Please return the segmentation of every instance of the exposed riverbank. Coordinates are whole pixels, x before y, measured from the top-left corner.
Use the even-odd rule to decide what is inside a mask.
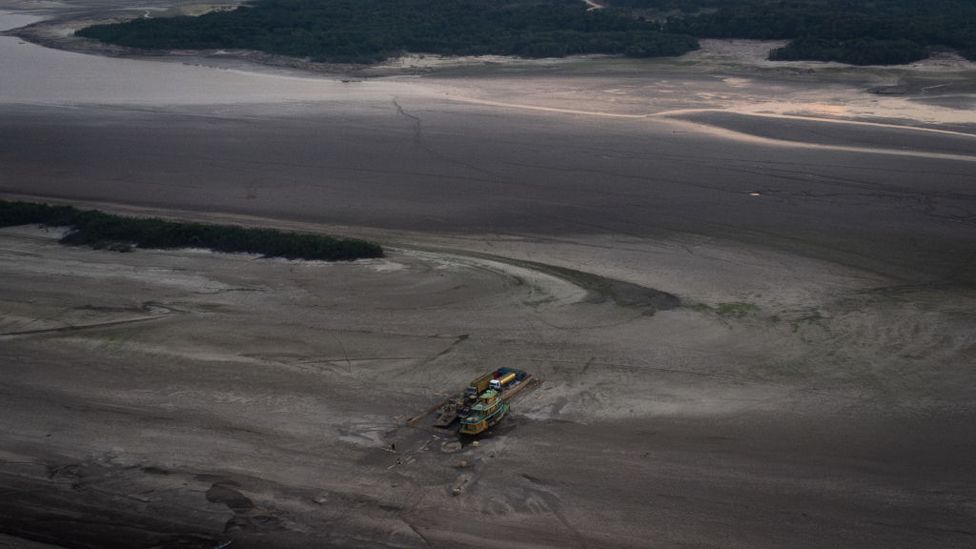
[[[459,65],[377,78],[317,74],[218,57],[111,57],[56,50],[0,35],[0,74],[18,76],[0,84],[0,197],[48,200],[118,214],[367,238],[384,244],[385,258],[332,263],[183,250],[137,250],[127,254],[60,246],[61,232],[25,227],[0,229],[0,545],[243,547],[663,547],[904,549],[972,546],[976,401],[976,211],[973,89],[967,70],[757,67],[736,61],[737,50],[656,62],[598,59]],[[474,447],[405,426],[406,420],[486,371],[503,366],[522,368],[544,380],[491,435]],[[31,9],[30,17],[95,16],[107,7],[78,3]],[[7,13],[0,21],[23,25],[25,15]]]

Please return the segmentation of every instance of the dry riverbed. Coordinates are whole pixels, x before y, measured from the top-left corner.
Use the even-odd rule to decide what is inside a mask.
[[[347,263],[293,262],[191,250],[118,253],[59,246],[56,233],[31,226],[0,231],[0,547],[468,547],[969,548],[976,539],[976,436],[976,292],[976,151],[973,67],[947,54],[913,67],[855,69],[828,64],[776,64],[761,60],[770,43],[707,41],[701,51],[674,60],[574,59],[537,61],[406,58],[348,76],[320,66],[314,74],[227,52],[151,56],[84,49],[66,30],[79,21],[169,13],[187,6],[167,1],[128,6],[92,0],[54,4],[0,0],[3,29],[47,21],[0,38],[0,85],[0,197],[54,200],[105,211],[328,233],[380,241],[390,250],[385,259]],[[406,421],[487,370],[505,365],[532,371],[544,383],[514,403],[512,414],[476,447],[406,426]],[[46,49],[15,36],[80,52]]]
[[[197,251],[140,251],[124,254],[59,246],[54,232],[29,227],[0,230],[0,363],[4,364],[0,477],[2,541],[30,540],[68,547],[213,547],[231,540],[237,547],[359,546],[600,546],[693,545],[732,547],[815,547],[871,538],[870,547],[969,547],[973,538],[972,403],[973,297],[939,288],[883,287],[880,281],[811,261],[786,267],[771,255],[701,244],[685,262],[668,262],[680,301],[631,302],[582,276],[470,252],[439,252],[434,249],[464,244],[446,237],[425,247],[394,248],[386,259],[339,263],[270,260]],[[546,381],[514,405],[514,415],[478,445],[455,449],[451,437],[405,427],[405,420],[485,370],[508,365],[530,370]],[[710,284],[729,292],[759,272],[770,281],[779,275],[807,280],[804,293],[786,279],[754,301],[719,301],[702,290]],[[578,248],[522,240],[509,245],[506,255],[546,259],[543,249],[568,259]],[[659,248],[658,260],[617,270],[623,278],[683,252]],[[727,271],[703,280],[703,267],[721,255]]]

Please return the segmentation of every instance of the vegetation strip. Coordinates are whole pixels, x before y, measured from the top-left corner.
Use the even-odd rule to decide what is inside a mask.
[[[214,12],[197,17],[143,18],[117,24],[97,25],[77,31],[77,35],[129,47],[148,49],[248,49],[324,62],[349,63],[374,63],[406,52],[451,55],[504,55],[537,58],[593,53],[624,54],[633,57],[679,55],[699,47],[694,37],[664,33],[659,22],[638,18],[623,10],[590,10],[582,0],[261,0],[230,11]]]
[[[358,239],[344,239],[328,236],[287,232],[277,230],[188,222],[168,221],[156,218],[138,218],[118,216],[91,210],[84,211],[68,206],[53,206],[46,204],[0,200],[0,227],[35,224],[69,228],[69,232],[60,240],[61,244],[126,251],[132,246],[149,249],[202,248],[220,252],[239,252],[291,259],[342,261],[382,257],[384,252],[378,244]]]
[[[621,54],[632,57],[675,56],[698,48],[697,38],[789,39],[791,43],[770,53],[773,60],[807,60],[836,61],[859,65],[908,63],[928,57],[932,47],[954,48],[967,58],[976,61],[976,1],[963,0],[607,0],[605,9],[592,10],[583,0],[260,0],[233,10],[209,13],[198,17],[142,18],[118,24],[97,25],[77,31],[78,35],[128,47],[148,49],[248,49],[318,61],[345,63],[374,63],[406,52],[451,55],[510,55],[526,57],[554,57],[590,53]]]
[[[626,5],[660,13],[679,8],[679,13],[672,12],[663,28],[668,32],[685,33],[701,38],[732,38],[792,41],[785,47],[772,51],[771,60],[804,60],[835,61],[858,65],[879,65],[902,64],[928,58],[931,47],[953,48],[969,60],[976,60],[976,2],[967,0],[612,0],[613,5]]]

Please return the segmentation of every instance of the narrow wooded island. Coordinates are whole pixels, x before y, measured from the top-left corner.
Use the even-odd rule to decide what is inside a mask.
[[[155,218],[141,218],[118,216],[91,210],[80,210],[73,207],[0,200],[0,227],[35,224],[53,227],[65,227],[70,230],[61,240],[62,244],[126,251],[133,247],[156,249],[189,248],[204,248],[221,252],[239,252],[291,259],[346,261],[383,256],[383,250],[378,244],[358,239],[342,239],[324,235],[306,234],[267,229],[200,223],[171,221]]]
[[[198,17],[140,18],[121,23],[90,26],[78,31],[77,35],[127,47],[147,49],[245,49],[334,63],[374,63],[409,52],[448,55],[504,55],[535,58],[585,54],[617,54],[633,57],[677,56],[699,48],[697,38],[736,38],[792,41],[786,46],[772,51],[769,59],[835,61],[858,65],[909,63],[929,57],[933,48],[952,48],[971,60],[976,58],[976,4],[962,0],[852,0],[614,0],[594,6],[577,0],[262,0],[228,11],[213,12]]]

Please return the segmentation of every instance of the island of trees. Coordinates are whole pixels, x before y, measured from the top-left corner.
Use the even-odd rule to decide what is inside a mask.
[[[933,47],[953,48],[968,59],[976,60],[976,1],[970,0],[614,0],[616,4],[670,13],[664,26],[669,32],[685,33],[704,38],[791,39],[786,47],[772,51],[770,58],[774,60],[805,60],[838,61],[857,65],[878,64],[902,64],[926,58]]]
[[[79,30],[79,35],[129,47],[151,49],[249,49],[325,62],[372,63],[406,52],[457,55],[495,54],[528,57],[558,57],[572,54],[601,53],[643,57],[679,55],[699,47],[696,38],[788,39],[789,44],[770,53],[771,59],[837,61],[854,64],[902,64],[926,58],[935,47],[951,48],[976,61],[976,0],[607,0],[607,8],[592,10],[581,0],[259,0],[231,11],[216,12],[197,17],[149,18],[108,25],[98,25]]]
[[[221,252],[239,252],[291,259],[342,261],[383,257],[383,249],[379,244],[363,240],[335,238],[330,236],[226,225],[171,221],[154,218],[141,218],[118,216],[91,210],[81,210],[68,206],[55,206],[39,203],[0,200],[0,228],[31,224],[68,228],[67,232],[61,240],[61,244],[131,252],[132,247],[155,249],[190,248],[203,248]]]
[[[261,0],[231,11],[216,12],[196,17],[140,19],[120,24],[99,25],[79,30],[78,35],[130,47],[152,49],[250,49],[325,62],[372,63],[406,52],[457,55],[495,54],[528,57],[558,57],[571,54],[604,53],[640,57],[680,55],[697,47],[697,41],[691,36],[661,32],[661,23],[632,17],[624,10],[591,10],[580,0]]]

